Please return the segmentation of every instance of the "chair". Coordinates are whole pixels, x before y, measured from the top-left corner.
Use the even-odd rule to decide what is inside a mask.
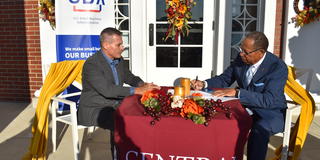
[[[282,136],[283,138],[282,148],[281,155],[281,160],[287,160],[288,156],[291,156],[292,154],[293,153],[289,152],[289,147],[290,133],[292,126],[292,116],[294,112],[295,111],[301,108],[302,107],[291,100],[287,100],[287,104],[291,104],[292,105],[288,105],[288,107],[286,111],[285,125],[284,132],[276,134],[276,136]],[[306,75],[307,80],[306,81],[306,85],[305,89],[309,92],[310,87],[313,74],[313,70],[312,69],[300,68],[295,68],[295,73],[296,77],[294,78],[298,78],[304,75]]]
[[[74,159],[78,159],[80,148],[78,134],[78,129],[89,128],[89,138],[94,129],[93,125],[89,127],[86,126],[78,125],[77,120],[77,112],[76,103],[65,98],[77,96],[81,94],[81,92],[72,93],[63,95],[62,94],[56,95],[56,94],[60,93],[72,83],[72,85],[81,90],[82,90],[82,85],[77,81],[81,81],[81,72],[84,61],[65,61],[51,64],[49,69],[49,66],[44,67],[44,71],[46,76],[43,87],[39,90],[35,92],[35,97],[40,100],[42,98],[41,105],[37,104],[37,110],[39,106],[44,109],[47,107],[43,103],[48,100],[42,100],[49,97],[48,102],[48,107],[52,115],[52,136],[53,152],[57,151],[56,150],[56,142],[57,122],[61,122],[72,126],[72,134],[74,155]],[[70,113],[62,115],[58,110],[59,103],[70,105]],[[47,115],[47,111],[45,109],[44,111],[38,114]],[[42,142],[38,141],[37,141],[31,143],[35,143],[44,143]],[[44,152],[43,148],[41,151]],[[41,96],[40,92],[43,94]]]
[[[78,125],[77,120],[77,110],[76,103],[72,101],[65,99],[65,98],[77,96],[81,94],[81,92],[75,92],[77,93],[73,93],[62,95],[57,96],[51,98],[52,102],[51,106],[52,122],[52,136],[53,152],[57,151],[56,150],[56,130],[57,122],[66,123],[64,124],[71,125],[72,129],[72,138],[73,142],[74,158],[76,160],[78,160],[80,151],[79,137],[78,133],[78,129],[82,129],[89,128],[88,131],[88,136],[90,139],[91,135],[91,133],[95,130],[94,126],[86,126]],[[70,113],[68,114],[61,115],[57,115],[58,107],[59,102],[65,104],[70,105]],[[82,90],[82,86],[81,84],[74,81],[72,84],[81,90]]]

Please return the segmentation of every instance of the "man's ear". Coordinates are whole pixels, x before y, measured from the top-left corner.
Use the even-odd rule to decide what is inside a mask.
[[[261,49],[258,51],[262,54],[264,54],[266,51],[267,50]]]
[[[109,48],[109,44],[105,42],[102,42],[101,46],[105,49]]]

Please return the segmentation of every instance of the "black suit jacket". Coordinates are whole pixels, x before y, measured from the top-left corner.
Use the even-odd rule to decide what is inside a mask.
[[[99,51],[87,59],[83,67],[82,76],[82,81],[83,89],[81,94],[78,112],[78,120],[79,124],[89,126],[94,125],[99,126],[103,123],[113,123],[111,122],[102,122],[104,121],[108,121],[107,116],[111,121],[112,117],[112,113],[108,112],[115,109],[123,98],[130,95],[130,87],[124,87],[123,84],[125,83],[131,86],[136,87],[143,82],[140,78],[132,74],[130,70],[125,67],[123,58],[119,59],[119,63],[116,67],[119,81],[119,85],[116,85],[114,79],[111,67],[110,66],[104,57],[102,52]]]

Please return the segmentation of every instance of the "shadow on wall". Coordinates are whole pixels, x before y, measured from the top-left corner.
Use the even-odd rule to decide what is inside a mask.
[[[320,22],[317,21],[300,28],[298,32],[298,36],[295,36],[289,39],[288,44],[289,49],[291,53],[292,64],[296,67],[301,68],[308,68],[313,69],[314,73],[313,78],[311,83],[310,92],[313,93],[320,93],[320,58]],[[304,85],[305,85],[307,81],[306,76],[302,76],[301,79],[299,77],[300,82]]]

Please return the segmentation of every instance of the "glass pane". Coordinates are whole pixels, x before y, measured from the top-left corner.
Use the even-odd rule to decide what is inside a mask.
[[[129,33],[125,32],[124,31],[122,37],[123,41],[123,45],[126,47],[122,54],[122,57],[127,58],[129,58],[129,46],[128,48],[129,44]]]
[[[181,50],[181,56],[180,63],[180,67],[202,67],[202,48],[200,47],[182,47]]]
[[[184,37],[182,35],[181,40],[181,44],[202,44],[203,38],[202,39],[203,35],[203,25],[201,24],[193,24],[189,26],[193,27],[190,29],[189,35]]]
[[[232,3],[232,17],[236,17],[236,16],[240,15],[241,11],[242,11],[241,8],[241,2],[238,0],[233,0]]]
[[[248,4],[257,4],[258,2],[257,1],[259,0],[242,0],[242,3],[246,3],[245,2]]]
[[[166,4],[165,0],[156,0],[156,7],[157,5],[156,10],[156,21],[167,21],[167,18],[165,10],[166,10]]]
[[[126,19],[126,20],[121,19],[119,20],[118,20],[120,25],[118,29],[121,30],[129,30],[129,25],[128,21],[130,20]]]
[[[196,5],[191,9],[192,17],[190,20],[191,21],[203,21],[203,0],[199,0],[201,1],[196,1]],[[161,0],[163,1],[165,0]]]
[[[174,47],[157,47],[156,50],[156,67],[178,67],[178,48]]]
[[[156,27],[156,44],[175,44],[175,41],[174,41],[170,38],[165,41],[166,33],[168,28],[168,24],[157,24]]]
[[[251,16],[255,18],[257,17],[257,6],[248,6],[246,7],[247,11],[250,15]]]
[[[118,0],[118,3],[128,3],[128,0]]]
[[[242,33],[232,33],[232,37],[231,42],[232,40],[231,44],[232,46],[238,44],[240,44],[241,41],[243,36],[245,35]]]
[[[247,26],[246,31],[256,31],[257,30],[256,21],[251,21]]]
[[[242,31],[243,29],[241,24],[237,21],[233,20],[232,23],[232,30],[233,32],[238,31]]]
[[[129,58],[129,48],[125,48],[125,50],[121,53],[123,54],[121,54],[123,58]]]
[[[127,17],[129,16],[128,11],[128,6],[127,5],[123,6],[122,5],[118,5],[119,10],[121,14],[119,14],[119,17],[123,17],[123,15]]]

